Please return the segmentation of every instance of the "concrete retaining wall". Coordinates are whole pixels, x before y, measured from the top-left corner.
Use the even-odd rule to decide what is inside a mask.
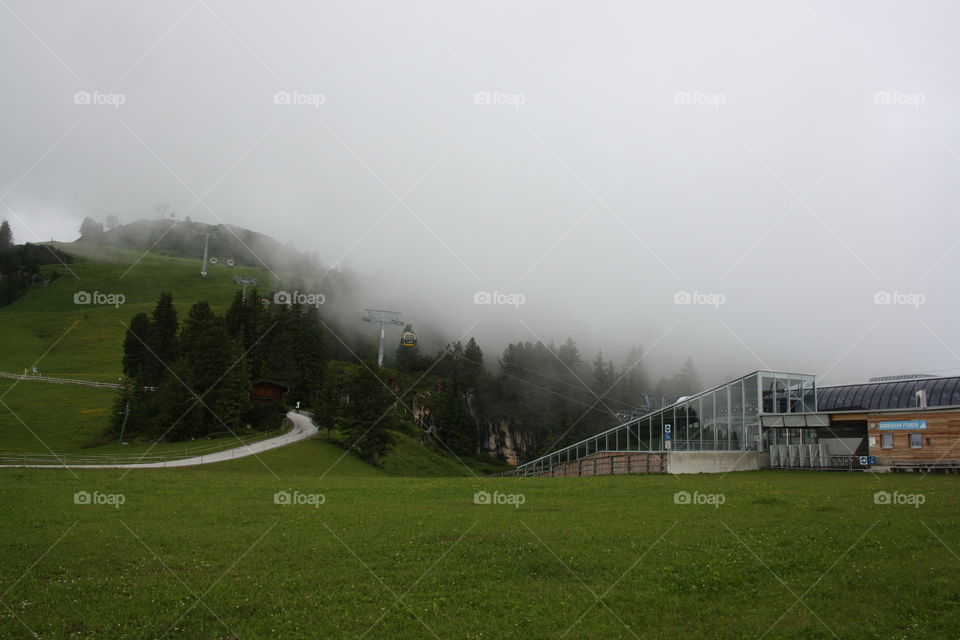
[[[759,470],[763,453],[736,451],[703,451],[699,452],[671,451],[667,459],[667,473],[674,474],[705,473],[725,473],[731,471],[742,471]]]

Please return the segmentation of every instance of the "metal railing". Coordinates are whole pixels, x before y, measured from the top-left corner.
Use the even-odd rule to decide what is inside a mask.
[[[863,463],[860,456],[852,455],[826,455],[822,459],[818,457],[814,459],[808,457],[788,458],[783,458],[776,464],[772,464],[770,468],[777,469],[791,470],[836,471],[862,471],[870,469],[870,465]]]
[[[666,473],[666,461],[668,452],[632,451],[603,451],[579,459],[559,462],[549,465],[518,468],[510,471],[493,474],[489,477],[572,477],[656,473]]]
[[[695,451],[699,452],[722,451],[745,451],[740,442],[731,442],[692,440],[673,440],[671,443],[671,451]],[[745,449],[755,451],[756,449]]]

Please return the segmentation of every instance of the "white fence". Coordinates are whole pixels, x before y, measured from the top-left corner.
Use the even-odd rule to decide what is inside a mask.
[[[37,375],[14,374],[5,372],[0,372],[0,378],[19,380],[28,380],[59,384],[70,384],[93,387],[100,387],[118,389],[122,388],[124,385],[120,383],[116,383],[93,381]],[[143,387],[149,390],[155,390],[155,387]]]

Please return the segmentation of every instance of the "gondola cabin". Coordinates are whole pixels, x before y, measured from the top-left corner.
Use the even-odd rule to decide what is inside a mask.
[[[417,339],[415,333],[407,331],[403,333],[400,342],[401,346],[409,347],[413,347],[417,345]]]
[[[274,404],[281,399],[282,395],[289,391],[289,387],[278,381],[267,379],[261,379],[254,382],[251,387],[250,396],[250,401],[263,405],[270,405]]]

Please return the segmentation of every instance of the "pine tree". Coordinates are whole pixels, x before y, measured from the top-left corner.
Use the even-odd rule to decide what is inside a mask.
[[[628,350],[621,373],[620,382],[617,386],[617,398],[631,407],[637,407],[641,402],[641,395],[649,392],[650,383],[645,363],[642,357],[643,352],[642,348],[634,346]]]
[[[311,402],[313,410],[311,419],[314,425],[321,429],[326,429],[328,440],[331,436],[331,432],[343,430],[345,409],[343,401],[347,393],[348,377],[341,367],[333,367],[327,362],[323,375],[323,384],[316,392]]]
[[[255,344],[260,334],[258,323],[262,314],[257,290],[253,289],[249,294],[247,300],[243,299],[242,291],[237,291],[233,301],[224,316],[225,326],[231,336],[240,338],[243,351],[251,355],[251,349]]]
[[[12,249],[14,245],[12,232],[9,224],[7,220],[3,220],[0,224],[0,252]]]
[[[235,432],[243,426],[242,417],[251,409],[250,396],[250,382],[248,364],[242,356],[242,350],[239,341],[231,340],[229,352],[229,359],[233,363],[217,385],[214,394],[212,403],[208,403],[218,419],[213,429],[218,426]]]
[[[693,394],[703,390],[699,375],[693,363],[692,359],[688,357],[685,362],[679,374],[679,381],[680,393],[687,395]]]
[[[611,381],[608,377],[608,370],[602,354],[602,350],[598,350],[598,353],[593,362],[593,390],[600,397],[608,391]]]
[[[470,389],[477,389],[480,385],[481,378],[484,371],[483,360],[483,353],[475,339],[472,336],[468,341],[463,354],[463,380],[466,387]]]
[[[149,432],[152,436],[172,441],[185,440],[203,436],[208,433],[206,415],[207,411],[197,399],[198,392],[195,396],[196,382],[193,378],[190,365],[185,358],[181,357],[172,364],[149,401],[151,409]]]
[[[294,387],[299,377],[298,362],[299,338],[297,331],[298,317],[302,311],[299,306],[274,305],[264,316],[257,331],[261,337],[255,349],[255,377],[273,379]]]
[[[238,424],[239,416],[250,407],[247,399],[249,392],[249,371],[237,341],[229,337],[222,320],[216,316],[206,301],[200,301],[193,305],[184,324],[180,339],[180,346],[193,383],[192,390],[203,398],[203,404],[210,410],[203,413],[196,430],[198,436],[224,430],[224,421],[231,429]]]
[[[369,462],[374,463],[395,445],[391,430],[395,425],[394,407],[395,399],[372,372],[378,367],[375,360],[367,360],[364,365],[358,366],[349,379],[346,390],[349,395],[349,403],[344,413],[343,428],[347,438],[346,443],[349,448],[358,452],[361,457]]]
[[[179,326],[175,307],[170,293],[163,291],[160,295],[151,317],[147,335],[147,343],[149,347],[150,355],[143,368],[146,386],[158,386],[166,373],[166,368],[175,361],[177,354],[177,334]]]
[[[230,364],[227,351],[229,350],[225,329],[206,301],[199,301],[192,306],[184,322],[179,342],[180,350],[183,356],[190,365],[193,376],[199,386],[198,393],[206,392],[222,374]]]
[[[295,324],[298,347],[295,354],[297,377],[292,383],[291,399],[308,403],[322,385],[326,361],[328,357],[326,344],[320,320],[319,310],[315,307],[308,307],[306,312],[299,315]]]
[[[445,347],[446,356],[445,371],[447,380],[446,387],[438,393],[435,411],[441,439],[447,447],[457,455],[471,455],[475,453],[477,438],[477,428],[465,405],[465,380],[468,374],[465,367],[475,365],[465,360],[466,351],[459,340]],[[472,338],[475,352],[479,350]]]
[[[576,371],[582,363],[582,360],[578,349],[573,339],[568,337],[564,344],[557,348],[556,353],[557,356],[565,366],[571,370]]]
[[[454,453],[461,456],[474,454],[476,449],[476,428],[471,417],[466,410],[460,386],[456,380],[451,380],[451,388],[445,390],[439,394],[439,400],[436,412],[436,417],[441,429],[441,437],[445,445]]]
[[[122,365],[124,374],[132,378],[142,375],[148,363],[152,357],[148,349],[148,336],[150,321],[147,315],[141,311],[133,317],[126,331],[123,346],[123,354]]]

